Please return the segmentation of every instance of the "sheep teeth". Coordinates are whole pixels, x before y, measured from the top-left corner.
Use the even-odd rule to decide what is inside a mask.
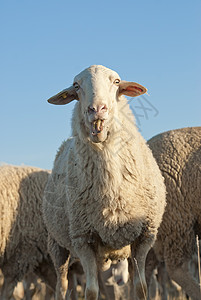
[[[97,134],[101,132],[103,128],[103,123],[102,125],[103,121],[99,119],[95,121],[94,121],[92,125],[93,125],[93,129],[92,127],[93,131],[93,134]]]
[[[96,123],[96,129],[98,133],[99,131],[100,133],[101,129],[102,122],[99,118]]]

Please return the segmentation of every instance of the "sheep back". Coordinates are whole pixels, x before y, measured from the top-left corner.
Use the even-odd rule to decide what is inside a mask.
[[[201,127],[190,127],[181,129],[173,130],[158,135],[147,141],[150,147],[164,177],[167,190],[167,204],[161,225],[159,229],[155,249],[159,259],[162,260],[164,256],[175,266],[184,262],[184,257],[190,258],[195,250],[195,234],[201,235],[201,207],[200,203],[201,195]]]
[[[14,263],[16,263],[23,274],[27,273],[27,271],[31,271],[41,262],[43,258],[48,256],[46,243],[47,239],[47,235],[42,218],[41,209],[43,192],[50,172],[37,168],[24,166],[20,167],[8,165],[4,165],[0,167],[0,209],[1,213],[0,230],[1,234],[0,245],[0,266],[2,269],[8,264],[10,259],[13,258],[13,273],[15,268]]]

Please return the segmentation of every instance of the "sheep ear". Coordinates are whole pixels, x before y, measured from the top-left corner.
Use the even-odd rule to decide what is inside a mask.
[[[48,99],[47,101],[52,104],[58,105],[62,105],[67,104],[76,99],[77,100],[78,100],[78,96],[75,90],[74,86],[68,87],[70,88],[65,89],[54,96]]]
[[[119,93],[122,94],[129,96],[134,97],[141,95],[147,92],[147,89],[141,85],[137,83],[133,82],[123,81],[121,81],[119,85]]]

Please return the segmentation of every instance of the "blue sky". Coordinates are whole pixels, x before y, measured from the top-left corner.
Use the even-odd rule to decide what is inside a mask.
[[[18,165],[25,164],[51,169],[55,154],[61,142],[71,135],[71,116],[74,103],[64,106],[56,106],[48,104],[46,100],[53,95],[71,84],[75,75],[91,64],[101,64],[117,71],[124,80],[135,81],[148,88],[149,96],[131,100],[132,109],[136,114],[138,125],[143,135],[147,139],[161,132],[177,128],[191,126],[201,126],[201,101],[200,97],[201,77],[201,0],[185,1],[176,0],[162,1],[117,1],[79,1],[55,1],[3,0],[0,4],[0,37],[1,41],[0,60],[0,138],[1,142],[0,151],[0,162]],[[143,112],[142,105],[147,108]]]

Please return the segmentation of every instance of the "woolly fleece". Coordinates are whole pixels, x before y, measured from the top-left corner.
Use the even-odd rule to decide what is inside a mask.
[[[4,274],[5,279],[14,284],[23,279],[24,275],[30,272],[34,272],[48,283],[51,287],[55,287],[55,275],[53,266],[47,252],[47,232],[44,225],[41,212],[42,198],[44,189],[50,172],[32,167],[4,165],[0,167],[0,209],[1,213],[0,230],[1,237],[0,240],[0,267]]]
[[[160,225],[154,249],[160,262],[164,260],[168,269],[171,279],[176,269],[180,267],[191,259],[196,250],[196,235],[201,236],[201,127],[191,127],[168,131],[158,135],[149,140],[148,143],[156,159],[162,173],[164,177],[167,191],[167,204],[161,225]],[[182,287],[189,293],[187,294],[191,297],[191,290],[196,290],[196,287],[193,288],[192,278],[185,280],[189,283],[184,283]],[[188,271],[183,271],[180,277],[183,280]],[[187,291],[188,284],[191,285],[191,289]],[[197,283],[197,293],[200,293],[198,287]],[[183,282],[178,282],[181,286]],[[198,296],[192,295],[196,299]]]

